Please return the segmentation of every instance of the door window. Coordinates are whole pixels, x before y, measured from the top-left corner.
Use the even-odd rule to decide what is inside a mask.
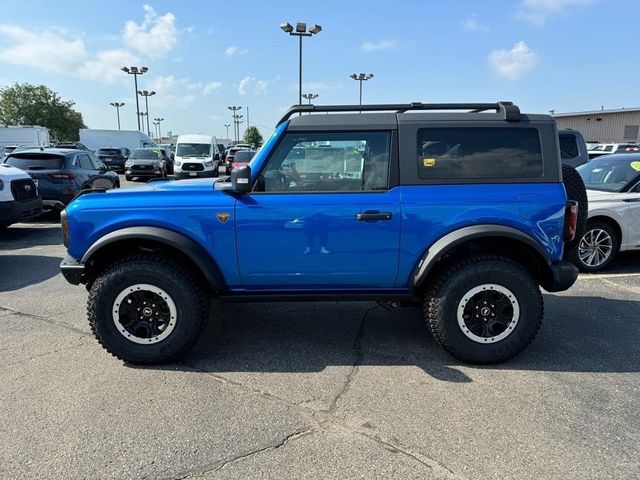
[[[269,159],[255,187],[255,191],[270,192],[340,192],[383,191],[388,188],[390,148],[390,132],[333,132],[303,133],[289,132]]]
[[[90,170],[95,170],[95,168],[92,163],[88,155],[84,154],[78,154],[75,161],[76,165],[80,167],[81,169]]]

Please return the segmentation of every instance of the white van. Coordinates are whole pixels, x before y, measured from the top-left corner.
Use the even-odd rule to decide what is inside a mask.
[[[176,179],[204,177],[213,177],[218,175],[218,165],[220,161],[220,156],[218,152],[216,138],[212,136],[191,134],[193,135],[179,135],[176,143],[176,147],[174,163],[174,173]]]

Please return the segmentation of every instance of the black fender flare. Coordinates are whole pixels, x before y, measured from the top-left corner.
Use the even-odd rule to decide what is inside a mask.
[[[492,224],[484,224],[465,227],[453,231],[439,238],[423,255],[413,271],[411,279],[411,283],[414,289],[422,286],[430,271],[438,260],[450,249],[467,241],[478,238],[487,237],[502,237],[517,240],[522,242],[530,247],[539,255],[546,265],[550,266],[552,262],[549,255],[539,243],[529,235],[515,228],[502,225]]]
[[[219,290],[223,289],[225,285],[224,278],[216,262],[204,247],[182,234],[164,228],[145,226],[139,227],[129,227],[113,231],[94,242],[85,253],[81,260],[81,264],[87,264],[91,257],[104,247],[117,241],[141,239],[155,241],[177,249],[184,254],[195,264],[212,288]]]

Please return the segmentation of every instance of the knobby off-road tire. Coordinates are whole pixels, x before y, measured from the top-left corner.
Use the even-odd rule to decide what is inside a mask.
[[[424,304],[424,315],[430,330],[437,342],[456,358],[471,364],[495,364],[508,360],[523,351],[531,342],[540,328],[544,312],[542,296],[536,282],[525,268],[509,259],[492,255],[477,255],[464,258],[453,264],[436,279],[432,287],[427,291]]]
[[[587,224],[588,208],[588,199],[585,186],[581,177],[574,167],[562,164],[563,181],[568,200],[573,200],[578,202],[578,212],[575,238],[571,242],[566,242],[564,250],[564,257],[572,262],[575,258],[572,254],[575,252],[581,239],[585,232]]]
[[[90,326],[99,343],[110,353],[124,361],[136,364],[155,364],[175,360],[188,351],[195,342],[208,319],[210,300],[207,292],[187,268],[180,264],[156,255],[139,254],[124,258],[103,271],[96,279],[90,289],[87,308]]]

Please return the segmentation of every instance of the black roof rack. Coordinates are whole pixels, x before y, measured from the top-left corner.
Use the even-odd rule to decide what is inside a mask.
[[[417,102],[406,104],[380,104],[358,105],[295,105],[288,109],[278,123],[280,124],[287,120],[296,113],[341,112],[391,111],[395,111],[398,113],[403,113],[407,111],[424,110],[467,110],[471,113],[476,113],[489,110],[493,110],[500,114],[504,120],[511,121],[516,121],[520,120],[520,111],[517,105],[511,102],[501,101],[494,103],[436,103],[428,104]]]

